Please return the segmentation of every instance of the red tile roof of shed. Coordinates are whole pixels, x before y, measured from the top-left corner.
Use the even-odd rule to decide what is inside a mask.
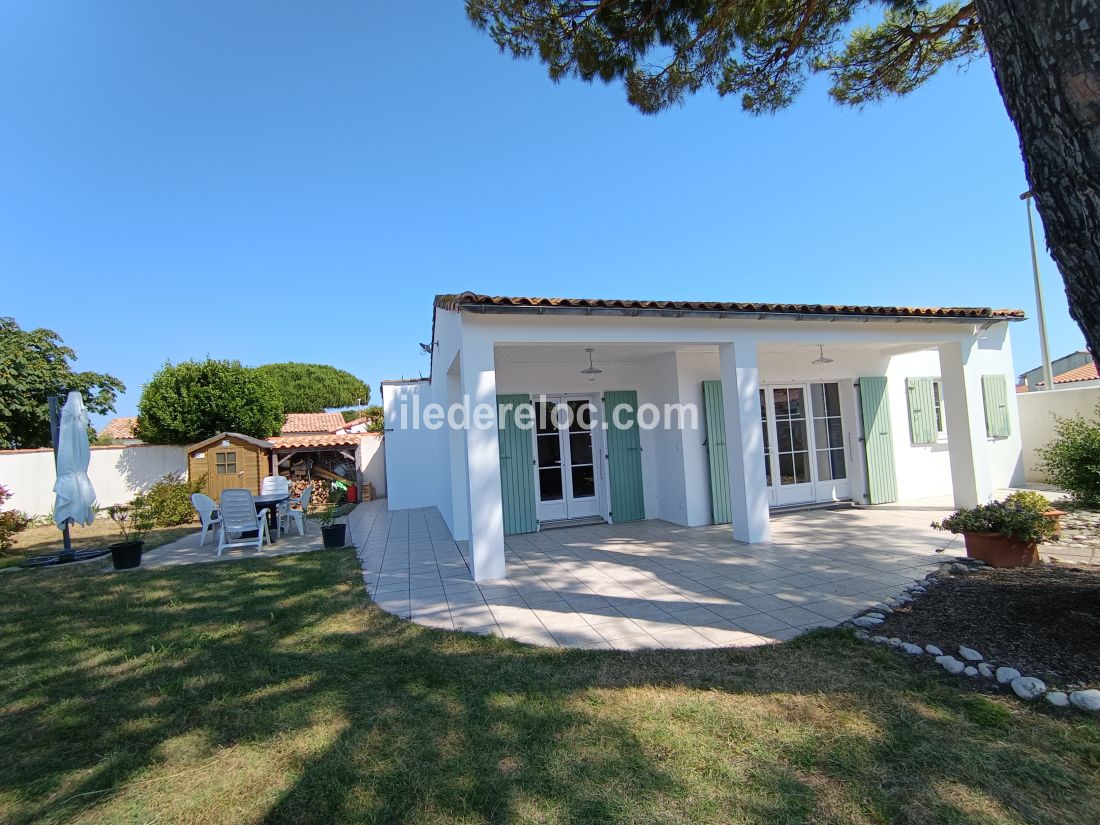
[[[315,447],[320,448],[332,448],[344,446],[358,446],[363,434],[333,434],[313,435],[305,434],[274,437],[268,439],[276,450],[281,449],[294,449]]]

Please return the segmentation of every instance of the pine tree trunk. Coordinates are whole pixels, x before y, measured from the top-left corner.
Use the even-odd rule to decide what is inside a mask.
[[[1028,179],[1046,231],[1049,249],[1063,276],[1071,314],[1081,328],[1095,357],[1100,357],[1100,4],[1095,0],[976,0],[984,34],[1002,97],[1019,136]]]

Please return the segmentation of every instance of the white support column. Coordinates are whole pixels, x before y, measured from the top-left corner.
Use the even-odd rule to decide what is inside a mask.
[[[748,543],[770,541],[770,520],[764,464],[764,453],[760,418],[759,381],[756,347],[754,343],[726,343],[719,346],[720,364],[725,420],[733,535],[736,540]]]
[[[466,423],[466,464],[468,484],[470,547],[474,579],[480,581],[505,577],[505,561],[498,433],[497,429],[496,382],[493,343],[475,335],[464,339],[461,354],[461,371],[463,390],[469,401],[469,419]],[[487,404],[491,426],[477,427],[478,407]]]
[[[939,354],[955,507],[969,507],[988,502],[992,496],[991,474],[987,450],[987,439],[981,377],[977,355],[977,339],[939,345]]]

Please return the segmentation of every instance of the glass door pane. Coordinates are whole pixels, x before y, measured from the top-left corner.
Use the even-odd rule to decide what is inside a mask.
[[[572,499],[593,498],[596,494],[593,441],[593,406],[588,400],[568,400],[569,413],[568,428],[570,475],[570,490]]]
[[[536,418],[535,423],[536,453],[540,500],[546,502],[564,500],[564,487],[563,483],[561,437],[558,426],[558,405],[552,401],[539,401],[534,404]]]
[[[772,468],[771,464],[772,460],[767,414],[766,389],[759,389],[761,422],[764,452],[764,466],[767,486],[772,487]]]
[[[817,481],[841,480],[846,479],[846,464],[844,448],[844,436],[840,404],[839,385],[835,383],[819,383],[811,385],[811,392],[817,477]]]
[[[805,393],[802,387],[782,387],[773,389],[773,402],[776,431],[776,453],[778,458],[779,480],[781,486],[811,483],[808,426]]]

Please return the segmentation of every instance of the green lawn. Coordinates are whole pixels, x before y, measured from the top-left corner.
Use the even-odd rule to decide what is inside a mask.
[[[1045,823],[1095,825],[1100,807],[1100,724],[1079,714],[1060,714],[974,693],[833,630],[762,650],[632,654],[534,649],[499,640],[427,630],[387,616],[368,602],[352,551],[341,550],[150,572],[22,571],[0,576],[0,743],[0,821],[7,823],[352,823],[588,823]]]
[[[15,535],[13,545],[10,549],[0,552],[0,569],[21,564],[26,558],[60,551],[63,547],[62,533],[52,524],[31,527]],[[104,548],[121,539],[116,525],[104,515],[98,515],[91,525],[73,525],[70,529],[72,545],[77,550]],[[170,543],[191,533],[197,533],[201,524],[197,521],[186,525],[154,528],[146,536],[144,550],[148,552],[164,544]],[[109,565],[109,558],[103,565]]]

